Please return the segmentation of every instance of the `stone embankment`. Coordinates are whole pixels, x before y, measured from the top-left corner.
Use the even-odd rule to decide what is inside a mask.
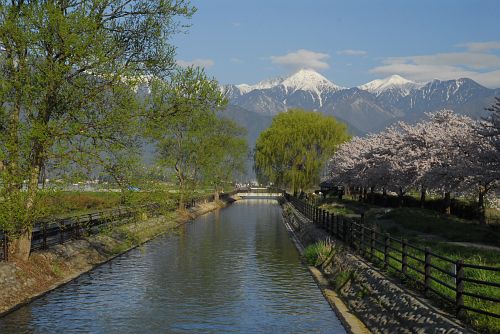
[[[163,216],[152,218],[143,217],[139,220],[132,220],[104,228],[97,234],[88,236],[59,245],[53,247],[47,250],[33,252],[28,261],[0,262],[0,316],[7,313],[56,288],[71,281],[82,274],[160,235],[168,232],[196,217],[222,207],[235,200],[231,197],[223,201],[211,202],[199,205],[184,213],[172,212]]]
[[[403,289],[396,281],[388,277],[380,270],[356,255],[349,253],[341,242],[333,239],[298,212],[288,203],[283,203],[283,214],[286,223],[295,238],[298,239],[299,247],[305,247],[320,240],[328,240],[334,245],[335,253],[330,262],[319,268],[322,282],[317,279],[319,285],[341,319],[346,312],[342,312],[336,304],[335,297],[339,296],[343,303],[339,303],[341,309],[343,304],[362,321],[372,333],[457,333],[475,333],[448,314],[438,309],[429,301]],[[331,299],[326,292],[334,290],[336,294]],[[355,329],[350,331],[356,333]]]

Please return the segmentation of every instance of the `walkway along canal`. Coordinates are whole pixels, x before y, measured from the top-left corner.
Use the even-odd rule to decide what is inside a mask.
[[[276,200],[242,200],[220,210],[204,215],[178,229],[177,233],[158,238],[99,267],[60,288],[0,319],[0,333],[167,333],[274,332],[297,333],[346,333],[338,319],[326,301],[306,268],[301,264],[298,253],[290,239],[282,222],[281,209]]]

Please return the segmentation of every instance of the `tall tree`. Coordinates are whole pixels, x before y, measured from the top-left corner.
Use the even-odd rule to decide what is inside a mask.
[[[72,163],[76,165],[104,160],[110,172],[126,155],[122,153],[134,142],[132,133],[135,108],[134,91],[138,78],[154,75],[165,75],[174,65],[174,48],[168,44],[169,35],[181,28],[176,17],[190,17],[194,11],[187,1],[91,0],[78,1],[56,0],[46,1],[10,0],[0,2],[0,106],[0,128],[4,130],[0,136],[2,193],[2,213],[8,208],[17,207],[16,215],[4,214],[0,216],[0,224],[13,238],[11,250],[15,257],[27,259],[30,249],[32,224],[37,215],[38,180],[43,169],[49,164],[54,168],[61,164]],[[27,191],[21,191],[24,181]],[[108,154],[111,149],[117,154]]]
[[[217,193],[222,182],[230,179],[232,168],[240,169],[243,163],[244,153],[246,149],[246,143],[242,137],[244,133],[242,129],[229,120],[217,117],[217,112],[223,110],[227,102],[222,93],[216,80],[207,77],[203,69],[192,67],[178,69],[169,82],[155,80],[152,86],[150,114],[148,118],[149,136],[157,146],[157,160],[160,166],[169,171],[178,187],[179,193],[179,208],[183,209],[187,199],[200,185],[212,185]]]
[[[261,133],[257,141],[255,151],[255,167],[259,178],[266,178],[278,186],[291,187],[295,193],[299,190],[305,189],[319,183],[320,175],[327,159],[332,156],[338,145],[349,139],[346,126],[333,118],[316,112],[310,112],[298,109],[294,109],[280,114],[274,118],[270,127]]]
[[[206,160],[204,162],[204,182],[212,187],[214,191],[215,198],[218,199],[220,193],[223,189],[224,185],[232,184],[237,177],[245,173],[246,165],[246,161],[248,154],[248,145],[245,138],[246,130],[233,121],[223,117],[219,117],[212,122],[211,130],[207,138],[203,143]]]

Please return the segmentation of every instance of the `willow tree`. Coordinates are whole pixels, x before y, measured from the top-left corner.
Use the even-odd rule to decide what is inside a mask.
[[[194,11],[187,0],[154,0],[150,1],[128,0],[49,0],[41,1],[19,0],[0,0],[0,130],[0,176],[2,185],[0,189],[0,225],[11,237],[11,254],[18,258],[27,259],[30,251],[32,223],[39,215],[39,180],[42,170],[49,165],[52,170],[62,165],[71,165],[76,169],[85,164],[101,164],[104,170],[113,171],[123,170],[119,165],[129,158],[125,151],[134,145],[133,130],[137,112],[134,89],[140,77],[165,75],[174,65],[174,49],[168,42],[169,36],[182,27],[176,17],[190,17]]]
[[[278,186],[292,188],[295,194],[298,190],[305,189],[319,183],[320,174],[323,170],[326,160],[333,155],[338,145],[349,139],[346,126],[330,116],[326,116],[316,112],[310,112],[298,109],[294,109],[280,114],[274,118],[270,127],[261,133],[256,143],[254,162],[257,175],[260,180],[266,179]]]
[[[204,162],[204,183],[213,188],[215,197],[217,199],[224,186],[233,182],[239,176],[245,174],[246,168],[246,162],[248,155],[248,145],[245,137],[246,129],[242,127],[232,120],[222,117],[214,120],[210,128],[210,132],[203,144],[206,158]]]
[[[202,68],[190,67],[182,69],[178,69],[168,81],[154,80],[152,90],[148,120],[148,134],[157,148],[156,157],[159,166],[170,174],[179,191],[179,209],[184,208],[185,203],[201,186],[212,185],[217,193],[222,181],[231,179],[231,169],[240,169],[243,164],[247,144],[243,138],[244,130],[229,120],[217,117],[217,113],[225,108],[227,101],[223,95],[216,80],[207,76]]]

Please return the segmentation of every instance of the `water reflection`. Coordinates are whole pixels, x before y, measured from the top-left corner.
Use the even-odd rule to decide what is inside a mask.
[[[134,250],[120,257],[0,320],[0,333],[211,333],[230,332],[345,333],[336,317],[329,307],[307,271],[300,263],[297,252],[290,240],[281,221],[281,209],[274,200],[244,200],[224,209],[198,218],[195,222],[185,225],[180,233],[156,239],[144,246],[142,250]]]

